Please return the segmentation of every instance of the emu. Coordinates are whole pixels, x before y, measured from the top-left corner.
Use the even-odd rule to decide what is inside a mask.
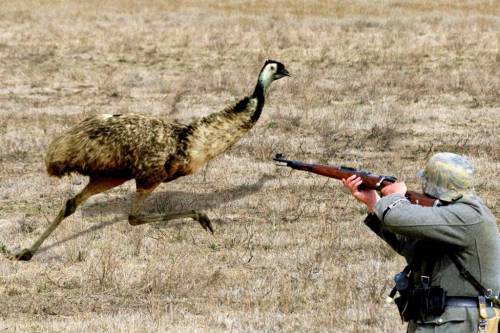
[[[132,226],[181,218],[190,218],[199,222],[204,229],[213,233],[213,228],[209,219],[205,213],[192,210],[177,213],[155,214],[141,214],[144,201],[159,185],[196,172],[208,161],[227,150],[255,125],[261,114],[268,89],[273,81],[289,75],[283,64],[272,60],[267,60],[261,70],[253,94],[222,110],[186,124],[182,124],[175,121],[136,114],[103,114],[91,117],[71,128],[64,134],[58,137],[49,145],[45,160],[48,175],[59,177],[75,172],[89,177],[89,182],[77,195],[67,201],[56,217],[30,248],[26,248],[11,256],[14,260],[30,260],[43,242],[58,226],[67,217],[74,213],[78,206],[90,197],[118,186],[129,180],[135,179],[136,191],[132,201],[128,221]]]

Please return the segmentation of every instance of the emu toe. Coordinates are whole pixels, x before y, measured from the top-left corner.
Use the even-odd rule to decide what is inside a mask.
[[[29,249],[24,249],[19,252],[15,254],[11,255],[11,259],[14,260],[24,261],[28,261],[33,257],[34,253]]]
[[[195,218],[201,225],[206,231],[210,231],[213,235],[214,231],[214,230],[209,218],[208,217],[206,214],[202,213],[198,213],[197,217]]]

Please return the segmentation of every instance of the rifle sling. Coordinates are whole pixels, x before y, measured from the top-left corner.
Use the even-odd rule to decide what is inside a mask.
[[[481,294],[487,297],[488,298],[490,298],[491,290],[486,289],[466,268],[462,265],[458,259],[454,254],[448,253],[448,255],[459,271],[460,275],[464,278]]]

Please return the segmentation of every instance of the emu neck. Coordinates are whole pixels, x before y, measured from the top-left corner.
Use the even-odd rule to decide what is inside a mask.
[[[267,95],[268,90],[272,82],[272,78],[270,76],[266,75],[262,72],[259,75],[259,76],[255,90],[253,96],[257,97],[256,96],[257,92],[261,93],[262,96]]]
[[[255,122],[260,118],[265,100],[265,95],[267,91],[267,87],[262,84],[260,80],[259,80],[256,85],[256,86],[252,95],[252,99],[253,98],[257,100],[257,106],[251,117],[251,121]]]
[[[213,113],[192,123],[193,133],[189,140],[188,148],[190,157],[190,165],[193,173],[202,166],[206,162],[227,150],[233,145],[247,132],[253,127],[261,115],[265,99],[265,86],[258,82],[252,95],[241,100],[235,104],[219,112]]]

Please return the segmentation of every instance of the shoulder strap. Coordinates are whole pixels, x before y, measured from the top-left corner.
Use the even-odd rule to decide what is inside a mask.
[[[478,291],[483,295],[487,295],[488,291],[472,274],[463,266],[455,255],[449,253],[448,255],[458,269],[461,276],[464,278],[475,287],[477,291]]]
[[[465,278],[469,283],[471,283],[482,296],[484,296],[495,304],[500,306],[500,301],[497,296],[493,295],[491,289],[487,289],[462,265],[458,259],[454,254],[448,253],[448,255],[458,269],[461,276]]]

